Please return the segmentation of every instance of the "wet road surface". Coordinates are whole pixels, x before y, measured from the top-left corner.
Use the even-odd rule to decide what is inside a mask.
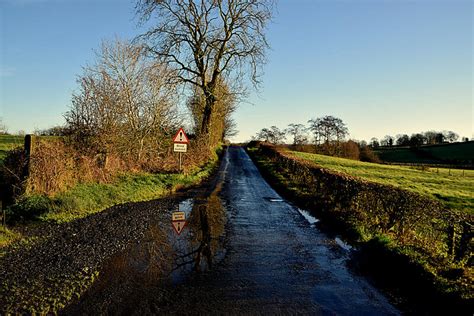
[[[81,302],[66,311],[75,314],[94,312],[98,313],[147,314],[250,314],[395,315],[399,313],[380,292],[359,276],[353,274],[346,266],[349,256],[350,247],[337,238],[330,238],[317,228],[317,219],[285,201],[266,183],[245,151],[239,147],[230,147],[224,156],[215,189],[203,199],[187,199],[176,207],[187,213],[188,225],[180,236],[176,235],[169,226],[151,225],[147,237],[140,243],[111,260],[92,289]],[[172,257],[162,253],[174,252]]]

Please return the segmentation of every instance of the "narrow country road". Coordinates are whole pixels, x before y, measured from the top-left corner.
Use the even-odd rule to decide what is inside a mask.
[[[166,314],[250,314],[395,315],[399,313],[383,295],[362,278],[353,274],[346,266],[349,255],[348,246],[338,239],[330,238],[317,228],[316,219],[283,200],[264,180],[246,152],[241,147],[229,147],[223,159],[216,190],[209,199],[207,215],[221,218],[210,220],[205,234],[194,229],[195,213],[202,201],[194,201],[195,207],[189,206],[187,211],[190,215],[190,224],[186,234],[175,237],[170,228],[175,249],[182,251],[180,264],[176,259],[171,281],[161,282],[161,286],[150,285],[153,274],[148,274],[145,282],[136,282],[131,290],[120,292],[128,298],[112,298],[115,294],[104,294],[105,288],[112,286],[106,282],[101,285],[82,302],[69,311],[76,314],[94,310],[102,303],[101,312],[114,312],[119,310],[125,314],[161,313]],[[132,257],[144,252],[130,250],[123,254],[127,259],[117,260],[122,268],[128,261],[128,266],[122,274],[128,277],[120,277],[115,264],[110,267],[110,278],[129,279],[151,266],[150,259],[143,261]],[[120,302],[121,306],[115,310],[110,307],[113,302]],[[105,302],[97,303],[97,296],[105,297]],[[193,260],[186,264],[186,251]],[[186,202],[180,207],[186,209]]]

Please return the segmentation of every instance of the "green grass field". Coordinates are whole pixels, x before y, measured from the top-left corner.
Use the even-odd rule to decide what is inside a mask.
[[[0,135],[0,164],[1,164],[6,155],[8,151],[20,146],[23,146],[24,142],[24,137],[22,136],[8,135]]]
[[[115,182],[107,184],[92,183],[84,184],[79,184],[70,190],[58,194],[50,199],[52,211],[43,214],[40,219],[45,221],[62,222],[67,222],[93,214],[120,203],[145,201],[160,198],[182,187],[188,187],[198,183],[202,180],[210,175],[216,163],[211,163],[198,171],[188,175],[180,174],[151,174],[147,173],[137,174],[128,174],[120,176]]]
[[[438,145],[424,146],[417,149],[407,147],[403,148],[382,149],[375,151],[381,160],[388,162],[411,163],[440,164],[473,164],[474,156],[474,142],[468,142]]]
[[[437,199],[452,209],[460,210],[472,213],[474,210],[474,170],[467,170],[435,168],[430,168],[424,171],[409,167],[383,165],[321,155],[298,152],[291,152],[296,156],[316,163],[324,168],[348,174],[365,180],[383,184],[391,185]]]

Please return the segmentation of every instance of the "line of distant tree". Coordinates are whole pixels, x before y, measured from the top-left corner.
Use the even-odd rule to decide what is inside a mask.
[[[345,140],[348,135],[348,129],[345,123],[339,118],[332,116],[325,116],[308,120],[308,125],[293,123],[289,124],[286,128],[281,129],[276,126],[261,129],[252,139],[267,142],[278,145],[289,144],[296,150],[323,154],[365,161],[378,161],[377,156],[371,151],[381,148],[387,148],[399,146],[404,147],[410,146],[415,148],[425,145],[431,145],[457,142],[460,138],[458,134],[452,131],[430,131],[412,134],[410,137],[408,134],[399,134],[395,136],[386,135],[383,139],[372,138],[368,143],[365,141]],[[469,141],[468,137],[463,137],[461,141]]]
[[[341,141],[348,135],[348,130],[345,124],[341,119],[331,116],[326,116],[308,120],[309,126],[293,123],[289,124],[287,128],[281,129],[275,126],[271,126],[270,128],[264,128],[257,133],[253,138],[255,140],[259,140],[269,142],[275,144],[283,144],[287,139],[287,134],[291,137],[293,146],[294,145],[310,144],[309,132],[314,135],[314,144],[319,145],[324,144],[328,144]]]
[[[375,137],[371,139],[369,144],[372,148],[376,149],[380,147],[406,146],[415,147],[419,147],[423,145],[430,145],[450,143],[456,142],[460,138],[458,134],[452,131],[425,131],[427,132],[415,133],[410,136],[406,134],[399,134],[395,136],[387,135],[382,139],[380,140]],[[469,138],[463,136],[462,141],[469,141]]]
[[[292,123],[288,125],[286,129],[281,129],[276,126],[261,129],[253,138],[253,140],[265,141],[277,145],[282,145],[286,143],[288,135],[292,148],[297,150],[347,158],[358,160],[377,162],[378,159],[366,142],[359,142],[352,140],[346,140],[348,133],[348,129],[345,123],[339,118],[332,116],[325,116],[323,117],[310,119],[307,126],[302,124]]]

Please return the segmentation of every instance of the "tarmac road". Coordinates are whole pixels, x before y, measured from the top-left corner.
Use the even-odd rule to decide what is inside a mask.
[[[224,157],[214,191],[202,199],[186,200],[179,207],[187,213],[189,225],[179,237],[168,227],[159,229],[155,227],[152,234],[133,249],[128,250],[111,262],[101,274],[102,278],[91,292],[77,305],[65,312],[74,314],[90,313],[135,314],[284,314],[341,315],[396,315],[401,313],[390,304],[387,298],[360,276],[353,274],[346,264],[349,259],[349,246],[338,239],[329,237],[317,228],[317,220],[284,200],[267,184],[245,151],[239,147],[229,147]],[[175,253],[167,268],[162,259],[160,269],[173,271],[164,277],[155,272],[151,253],[156,253],[157,245],[163,245],[163,229]]]

